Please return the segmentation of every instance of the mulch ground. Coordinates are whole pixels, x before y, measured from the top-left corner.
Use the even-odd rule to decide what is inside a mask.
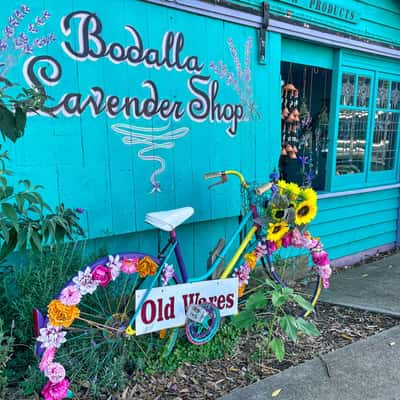
[[[222,359],[206,362],[199,365],[184,364],[176,372],[169,376],[164,375],[138,376],[135,384],[127,389],[120,395],[109,399],[177,399],[215,399],[237,388],[246,386],[292,366],[300,364],[319,355],[329,352],[371,335],[400,324],[400,320],[384,315],[338,306],[320,303],[315,316],[311,319],[316,325],[322,334],[318,337],[301,336],[296,344],[288,342],[286,348],[287,353],[284,361],[280,363],[272,359],[266,359],[256,350],[262,346],[262,340],[264,332],[255,332],[244,334],[240,339],[232,355],[227,355]]]

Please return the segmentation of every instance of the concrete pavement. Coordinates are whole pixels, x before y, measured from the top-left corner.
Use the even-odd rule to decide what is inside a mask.
[[[264,400],[268,399],[287,400],[400,400],[400,325],[332,352],[323,355],[303,364],[288,369],[280,373],[244,388],[235,390],[220,400]],[[331,288],[323,292],[320,301],[387,314],[400,317],[400,253],[338,273],[331,278]],[[271,396],[277,389],[282,389],[277,396]]]

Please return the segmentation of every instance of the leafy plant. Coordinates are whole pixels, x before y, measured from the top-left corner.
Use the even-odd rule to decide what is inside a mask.
[[[83,235],[84,233],[78,222],[79,218],[78,211],[66,208],[61,203],[54,212],[43,199],[39,191],[43,187],[38,185],[32,185],[29,180],[23,180],[18,183],[22,186],[22,190],[17,191],[13,186],[9,185],[7,177],[13,174],[6,166],[6,162],[9,158],[6,150],[0,154],[0,263],[13,251],[17,248],[21,251],[30,247],[34,251],[42,250],[43,246],[47,244],[54,244],[63,241],[66,236],[69,239],[73,239],[74,235]]]
[[[9,361],[12,350],[14,340],[15,339],[11,336],[6,335],[4,328],[4,324],[2,319],[0,319],[0,396],[2,396],[7,385],[7,380],[6,369],[8,361]]]
[[[39,111],[44,110],[46,100],[51,99],[46,94],[43,88],[22,88],[22,91],[15,97],[7,94],[6,91],[12,87],[17,85],[12,83],[7,79],[0,76],[0,84],[3,84],[0,88],[0,131],[2,134],[4,140],[8,139],[15,142],[24,135],[24,133],[27,121],[27,114],[31,112],[37,113]]]
[[[285,337],[296,343],[299,332],[309,336],[319,336],[319,331],[313,323],[300,317],[296,317],[287,312],[288,305],[293,303],[307,311],[313,311],[313,306],[305,299],[300,295],[295,293],[293,289],[279,285],[267,278],[262,288],[250,296],[246,302],[245,309],[237,316],[233,319],[233,325],[241,329],[249,329],[256,323],[258,310],[265,309],[268,304],[271,309],[270,316],[266,323],[268,334],[265,340],[265,345],[266,357],[271,351],[278,361],[283,361],[285,354]]]

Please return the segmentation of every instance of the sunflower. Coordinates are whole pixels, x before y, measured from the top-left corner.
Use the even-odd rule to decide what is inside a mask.
[[[285,209],[281,208],[277,208],[273,207],[271,210],[271,215],[273,219],[278,221],[282,220],[285,216]]]
[[[289,183],[288,185],[287,183],[285,190],[290,201],[295,201],[299,195],[301,191],[301,188],[295,183]]]
[[[302,198],[307,201],[311,201],[315,203],[316,203],[317,199],[317,193],[311,188],[308,188],[301,190],[300,194],[301,198]]]
[[[313,219],[315,218],[317,211],[317,207],[315,203],[315,202],[306,200],[298,204],[296,208],[295,221],[296,225],[300,225],[307,224]]]
[[[269,223],[268,231],[267,235],[267,239],[273,241],[278,241],[289,231],[289,227],[287,223],[283,221],[272,224],[274,223]]]
[[[286,181],[282,180],[278,180],[277,185],[277,186],[279,189],[279,194],[283,194],[286,189],[288,184],[287,183]]]

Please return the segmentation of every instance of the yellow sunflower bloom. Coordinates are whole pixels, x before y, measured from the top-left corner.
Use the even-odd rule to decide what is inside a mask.
[[[278,208],[273,207],[272,209],[271,207],[271,217],[275,220],[279,221],[283,219],[285,216],[285,209],[279,208]]]
[[[282,180],[278,180],[277,185],[277,186],[279,190],[279,194],[283,194],[286,189],[287,185],[288,185],[286,181]]]
[[[311,188],[306,188],[301,191],[300,196],[306,201],[310,201],[316,203],[317,199],[317,193]]]
[[[289,200],[293,201],[296,200],[299,195],[301,191],[301,188],[295,183],[290,183],[286,185],[285,193],[286,192],[289,199]]]
[[[295,223],[298,225],[308,224],[310,222],[314,219],[317,213],[317,207],[315,203],[316,202],[308,201],[304,201],[300,203],[299,203],[297,207],[296,206]]]
[[[274,223],[269,223],[267,238],[269,240],[277,242],[280,241],[283,236],[289,231],[289,227],[287,223],[284,221],[280,222]]]

